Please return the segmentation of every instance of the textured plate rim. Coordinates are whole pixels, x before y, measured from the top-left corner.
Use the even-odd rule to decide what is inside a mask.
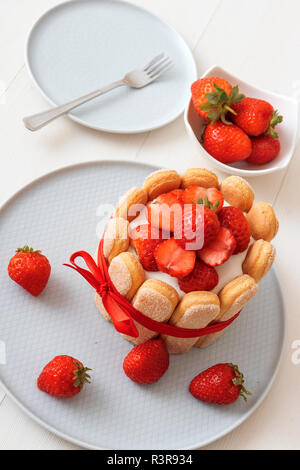
[[[65,1],[49,9],[39,17],[30,29],[25,42],[25,50],[24,59],[26,68],[30,78],[45,100],[54,107],[58,104],[51,100],[41,87],[36,79],[30,64],[29,53],[30,55],[30,42],[33,34],[37,26],[50,14],[57,9],[63,8],[71,2],[69,1]],[[186,105],[186,101],[184,101],[181,110],[178,112],[173,117],[168,119],[163,123],[157,125],[136,130],[132,130],[112,129],[91,125],[85,120],[68,113],[65,115],[75,122],[86,127],[99,131],[117,134],[138,134],[161,128],[175,121],[184,112]],[[132,6],[150,15],[153,19],[162,23],[172,31],[182,43],[185,48],[186,54],[190,59],[194,69],[194,76],[193,81],[197,79],[198,74],[197,70],[197,66],[191,50],[183,37],[179,34],[175,28],[159,16],[154,14],[145,8],[139,6],[126,1],[114,0],[109,0],[118,3],[123,4],[126,6]],[[71,0],[74,2],[80,2],[83,0]]]
[[[187,447],[179,448],[182,450],[197,450],[214,442],[228,434],[238,427],[250,417],[264,401],[271,389],[277,376],[283,360],[283,354],[287,339],[287,324],[285,303],[279,277],[276,270],[272,268],[279,287],[279,293],[283,309],[282,312],[283,330],[281,336],[281,348],[278,357],[277,363],[265,389],[254,405],[239,419],[219,433],[205,440],[194,443]],[[24,191],[28,190],[34,185],[56,174],[86,166],[112,164],[131,165],[135,165],[147,167],[153,171],[163,168],[156,165],[128,160],[90,160],[92,161],[83,162],[64,166],[43,174],[23,186],[5,201],[0,207],[0,217],[9,204],[13,203],[14,199],[20,196]],[[115,450],[93,445],[70,436],[57,429],[38,417],[33,413],[21,402],[19,398],[15,397],[12,391],[5,385],[0,376],[0,385],[11,400],[29,417],[44,428],[61,438],[82,448],[93,450]]]

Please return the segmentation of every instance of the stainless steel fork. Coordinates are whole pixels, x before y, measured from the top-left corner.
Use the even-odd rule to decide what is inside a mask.
[[[172,66],[172,61],[163,52],[153,59],[141,69],[136,69],[126,74],[124,78],[111,84],[62,105],[55,107],[43,112],[26,117],[23,120],[26,128],[32,131],[40,129],[59,117],[67,113],[77,107],[85,103],[118,87],[125,85],[134,88],[141,88],[153,82],[158,78]]]

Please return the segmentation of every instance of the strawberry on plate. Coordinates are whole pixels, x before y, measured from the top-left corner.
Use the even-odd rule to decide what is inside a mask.
[[[169,366],[169,354],[166,345],[162,339],[158,338],[159,339],[152,339],[133,348],[125,358],[123,364],[123,369],[126,375],[133,381],[142,385],[156,383],[165,373]]]
[[[232,233],[235,239],[236,243],[234,254],[240,253],[246,250],[250,242],[251,233],[249,224],[245,216],[241,210],[232,206],[224,207],[220,212],[218,216],[222,227],[228,228]]]
[[[241,395],[246,402],[247,400],[246,395],[251,395],[244,386],[244,377],[236,365],[229,363],[224,363],[215,365],[202,372],[191,381],[189,388],[190,393],[197,399],[209,403],[213,403],[221,405],[233,404]]]
[[[70,398],[78,394],[82,389],[86,383],[90,383],[90,377],[88,373],[91,369],[84,367],[81,362],[67,355],[60,355],[62,356],[57,356],[45,366],[37,381],[37,385],[40,390],[59,398]]]
[[[222,209],[224,203],[224,199],[221,192],[215,188],[205,188],[198,186],[191,186],[186,188],[183,195],[183,200],[184,204],[203,204],[206,199],[209,204],[206,204],[217,213]]]
[[[209,245],[202,249],[197,252],[198,257],[206,264],[213,267],[221,265],[225,263],[233,253],[236,247],[236,242],[234,237],[231,231],[225,227],[221,227],[216,238]]]
[[[34,296],[39,296],[46,286],[50,276],[51,268],[49,261],[39,250],[35,251],[27,245],[22,248],[18,248],[15,255],[11,259],[8,266],[8,273],[10,278]]]
[[[218,120],[215,124],[207,126],[204,132],[203,139],[203,146],[208,153],[217,160],[225,164],[232,163],[238,161],[246,160],[250,156],[252,149],[252,144],[250,139],[246,133],[239,127],[233,124],[228,125]]]
[[[282,116],[279,116],[278,112],[274,110],[273,106],[271,104],[264,100],[247,97],[240,102],[232,105],[232,107],[235,113],[232,117],[233,122],[242,129],[250,136],[258,136],[268,132],[272,133],[276,131],[272,129],[283,120]]]
[[[183,249],[172,237],[171,239],[164,241],[157,246],[155,250],[155,257],[158,269],[161,271],[166,273],[173,277],[179,278],[183,278],[190,274],[194,268],[195,263],[196,259],[196,254],[194,251],[190,251]]]
[[[217,285],[219,280],[218,275],[216,271],[213,267],[207,265],[200,260],[196,260],[194,269],[189,275],[182,279],[179,279],[178,282],[180,288],[183,292],[187,293],[195,291],[210,291],[214,289]]]
[[[231,105],[240,101],[245,97],[240,94],[237,86],[232,87],[230,83],[223,79],[218,77],[208,77],[197,80],[193,83],[191,87],[193,105],[196,111],[207,120],[213,123],[220,119],[225,123],[229,123],[226,120],[226,114],[232,111]]]
[[[177,189],[167,193],[162,194],[153,201],[147,207],[147,217],[149,222],[152,226],[156,226],[160,228],[169,233],[175,231],[177,226],[181,226],[182,222],[182,218],[183,204],[182,198],[184,193],[184,190]]]
[[[132,229],[130,234],[132,242],[135,248],[138,255],[140,261],[142,265],[146,271],[154,272],[158,270],[154,254],[156,247],[162,242],[163,238],[163,232],[157,227],[152,226],[149,224],[144,224]]]
[[[280,144],[279,139],[273,137],[269,134],[263,135],[256,137],[252,137],[252,152],[250,156],[247,160],[247,162],[252,164],[261,165],[265,164],[273,160],[279,155],[281,147]]]

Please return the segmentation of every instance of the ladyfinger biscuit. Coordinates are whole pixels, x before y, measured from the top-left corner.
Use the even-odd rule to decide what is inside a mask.
[[[131,300],[135,294],[137,290],[145,280],[145,273],[143,268],[141,264],[135,255],[131,253],[127,252],[123,252],[114,258],[113,259],[109,267],[108,272],[111,280],[118,291],[122,295],[129,300]]]
[[[254,193],[251,187],[246,180],[238,176],[230,176],[223,181],[221,185],[221,192],[225,200],[231,205],[239,209],[244,212],[248,212],[251,208],[253,204],[254,198]]]
[[[137,217],[139,213],[138,206],[145,206],[147,202],[148,198],[146,190],[135,187],[127,192],[120,200],[117,206],[115,213],[115,217],[120,217],[130,222]]]
[[[247,275],[241,275],[236,278],[227,284],[219,293],[220,307],[220,314],[214,321],[227,321],[238,313],[254,296],[257,292],[258,286],[254,279]],[[223,330],[200,338],[195,345],[197,347],[204,348],[210,345],[223,335],[227,328]]]
[[[99,311],[104,318],[106,320],[111,321],[111,318],[107,312],[104,306],[101,298],[99,294],[96,294],[95,297],[95,303]]]
[[[129,244],[129,235],[128,231],[129,227],[129,222],[120,217],[110,219],[106,227],[104,235],[103,246],[103,251],[104,255],[108,261],[110,263],[114,257],[122,252],[127,251]]]
[[[248,222],[249,222],[251,233],[255,240],[263,239],[270,242],[276,235],[278,231],[279,224],[272,206],[270,204],[263,202],[259,202],[253,206],[247,215]]]
[[[169,321],[169,324],[179,327],[187,328],[191,329],[196,328],[203,328],[213,321],[220,314],[220,302],[218,296],[210,292],[195,291],[187,294],[183,297],[177,308]],[[169,353],[176,354],[182,354],[188,352],[197,341],[197,338],[177,338],[165,335],[161,335],[167,346]]]
[[[219,184],[218,177],[211,171],[206,169],[200,168],[190,168],[182,175],[181,182],[181,187],[184,189],[190,186],[200,186],[206,188],[219,188]]]
[[[174,170],[159,170],[149,175],[145,180],[144,185],[144,189],[147,191],[149,200],[152,200],[156,198],[161,194],[166,193],[179,188],[181,184],[181,178],[179,174]]]
[[[276,250],[274,246],[268,242],[263,240],[257,240],[249,247],[248,252],[242,266],[243,273],[249,275],[254,278],[257,283],[267,274],[271,267],[274,261],[276,253]]]
[[[168,284],[159,280],[149,279],[141,285],[133,300],[132,304],[134,307],[145,315],[159,322],[167,322],[171,316],[178,302],[179,298],[175,289]],[[139,337],[135,338],[124,335],[124,337],[135,344],[140,344],[159,335],[157,333],[148,329],[136,322],[134,322],[139,332]]]

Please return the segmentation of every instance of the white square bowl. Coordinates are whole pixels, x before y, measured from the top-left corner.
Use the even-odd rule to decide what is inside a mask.
[[[264,165],[256,165],[250,164],[245,161],[236,162],[232,164],[223,164],[211,156],[204,148],[201,141],[205,120],[195,111],[191,98],[184,112],[184,119],[187,131],[192,140],[200,153],[210,161],[216,168],[227,173],[249,177],[263,175],[283,169],[287,167],[293,155],[298,135],[298,103],[296,99],[278,94],[255,87],[247,83],[232,75],[225,70],[218,66],[213,66],[201,77],[217,76],[223,78],[233,85],[238,85],[241,93],[254,98],[263,99],[271,103],[274,109],[278,109],[279,112],[284,118],[283,122],[277,127],[281,145],[280,155],[272,161]]]

